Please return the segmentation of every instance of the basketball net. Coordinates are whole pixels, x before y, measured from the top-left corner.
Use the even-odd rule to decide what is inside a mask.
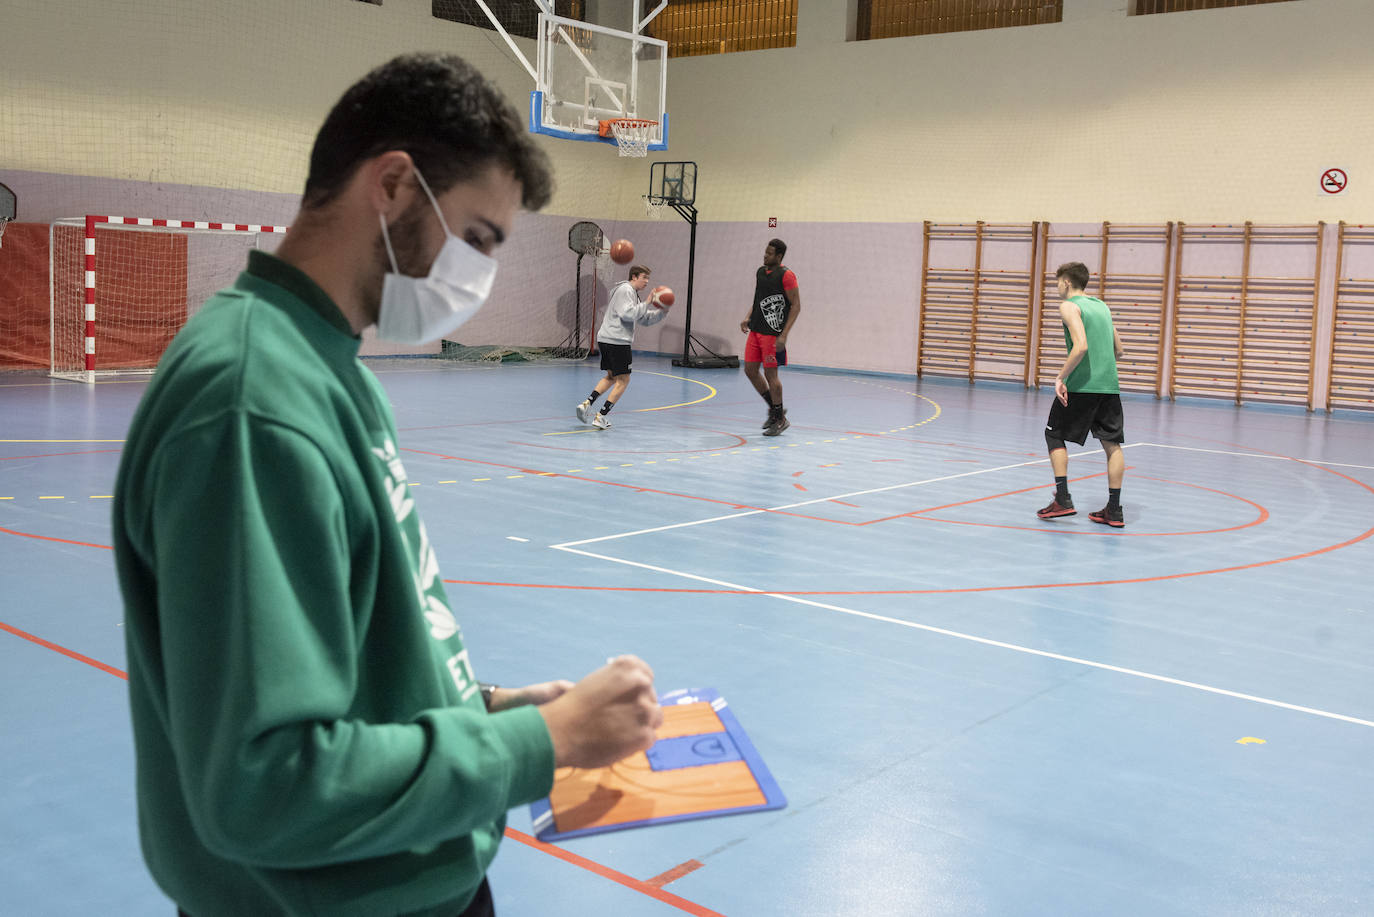
[[[6,226],[9,221],[8,218],[0,218],[0,248],[3,248],[3,237]]]
[[[651,129],[657,126],[658,121],[630,118],[621,118],[609,120],[609,128],[617,143],[620,157],[647,157]]]
[[[660,198],[656,198],[650,195],[642,195],[646,214],[651,220],[660,220],[666,202]]]

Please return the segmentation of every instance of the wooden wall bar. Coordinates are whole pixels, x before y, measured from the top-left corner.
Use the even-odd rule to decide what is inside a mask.
[[[1035,385],[1050,385],[1065,356],[1062,325],[1057,308],[1055,273],[1060,263],[1083,260],[1090,268],[1097,268],[1087,293],[1107,301],[1127,354],[1117,365],[1122,391],[1163,393],[1166,321],[1174,224],[1116,224],[1104,221],[1099,232],[1092,234],[1059,233],[1048,223],[1041,294],[1045,307],[1040,310],[1040,328]],[[1086,254],[1091,244],[1096,259]]]
[[[1192,226],[1180,223],[1176,238],[1170,394],[1228,397],[1238,404],[1246,401],[1314,405],[1314,347],[1324,223],[1306,226],[1245,224]],[[1192,273],[1195,262],[1239,266],[1223,274]]]
[[[1033,279],[1039,256],[1040,224],[994,224],[981,221],[969,224],[940,224],[924,223],[922,291],[919,338],[917,348],[917,375],[958,375],[974,382],[981,378],[1025,383],[1029,377],[1035,294]],[[971,266],[943,266],[947,260]]]
[[[924,223],[916,374],[1023,382],[1028,386],[1050,385],[1065,353],[1053,277],[1058,264],[1080,260],[1096,271],[1087,292],[1108,301],[1127,353],[1118,366],[1122,391],[1304,406],[1308,409],[1374,408],[1374,226],[1310,224],[1131,224],[1104,222],[1097,231],[1064,225],[1062,224]]]
[[[1358,225],[1352,226],[1342,222],[1338,227],[1334,316],[1328,352],[1327,408],[1374,408],[1374,226]]]

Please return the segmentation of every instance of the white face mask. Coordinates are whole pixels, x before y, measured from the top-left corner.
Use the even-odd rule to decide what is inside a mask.
[[[377,337],[394,343],[409,344],[428,343],[451,333],[477,313],[490,293],[497,270],[496,260],[480,252],[450,232],[435,198],[417,168],[416,178],[433,206],[445,233],[446,239],[425,277],[413,277],[401,274],[391,244],[384,216],[379,213],[384,242],[393,270],[385,275],[377,327]]]

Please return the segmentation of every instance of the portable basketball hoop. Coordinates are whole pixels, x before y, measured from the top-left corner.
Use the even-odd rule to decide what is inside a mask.
[[[554,351],[556,357],[567,359],[582,359],[590,355],[593,348],[596,305],[596,282],[598,278],[609,278],[611,262],[609,245],[600,226],[590,221],[579,221],[570,228],[568,236],[568,246],[577,256],[575,276],[575,293],[572,329],[565,340]],[[582,263],[584,257],[594,258],[594,273],[591,288],[591,301],[584,306]],[[584,346],[583,338],[584,330],[587,340]]]
[[[599,136],[613,136],[617,144],[620,157],[646,157],[651,139],[652,132],[658,125],[658,121],[638,118],[618,118],[599,121]]]

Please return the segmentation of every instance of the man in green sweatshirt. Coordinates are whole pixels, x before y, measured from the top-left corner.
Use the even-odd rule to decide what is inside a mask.
[[[480,686],[402,464],[388,398],[357,356],[363,328],[395,342],[439,339],[481,307],[496,268],[490,253],[506,238],[518,208],[539,209],[552,194],[549,166],[497,89],[456,56],[406,55],[376,69],[344,94],[317,135],[300,212],[276,256],[254,251],[236,284],[212,297],[169,346],[134,418],[122,457],[113,506],[114,547],[125,611],[141,841],[152,876],[189,917],[290,915],[472,917],[493,912],[485,875],[503,833],[507,809],[547,795],[557,766],[600,767],[649,746],[661,718],[648,665],[624,655],[576,684],[556,680],[511,691]]]

